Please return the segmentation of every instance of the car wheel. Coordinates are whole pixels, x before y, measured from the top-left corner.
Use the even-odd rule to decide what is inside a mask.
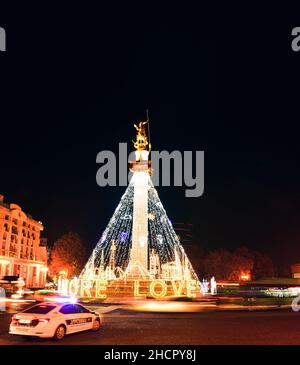
[[[100,327],[101,326],[100,321],[99,319],[95,319],[93,323],[92,330],[93,331],[95,331],[93,332],[99,331]]]
[[[56,340],[61,340],[65,337],[66,331],[66,329],[64,325],[60,325],[56,330],[54,336],[52,337]]]

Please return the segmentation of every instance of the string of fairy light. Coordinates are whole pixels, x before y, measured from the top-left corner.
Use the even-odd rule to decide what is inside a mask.
[[[134,179],[131,180],[121,200],[88,261],[81,275],[90,267],[99,267],[102,263],[106,268],[110,262],[112,242],[114,242],[115,248],[115,265],[125,271],[129,262],[132,237],[133,204],[134,200]],[[158,256],[161,264],[174,261],[175,257],[175,250],[182,261],[185,260],[193,276],[197,277],[173,228],[172,224],[167,215],[149,175],[148,183],[148,246],[149,254],[154,251]]]
[[[166,263],[175,260],[175,249],[178,254],[182,262],[185,261],[193,277],[198,278],[181,244],[178,236],[175,231],[159,198],[157,191],[152,182],[149,176],[149,187],[150,185],[148,196],[148,209],[150,217],[149,222],[149,247],[158,253],[159,257],[161,263]]]
[[[95,267],[99,267],[102,255],[104,260],[104,266],[108,265],[110,257],[110,250],[113,240],[116,246],[115,259],[116,266],[120,267],[124,269],[128,263],[131,238],[132,230],[133,200],[134,187],[132,182],[130,183],[121,199],[121,200],[107,226],[96,246],[95,251],[90,258],[90,260],[95,259],[94,263]]]

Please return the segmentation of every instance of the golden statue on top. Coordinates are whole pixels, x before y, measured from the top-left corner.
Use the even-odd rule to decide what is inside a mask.
[[[135,161],[129,161],[129,167],[130,171],[135,172],[142,171],[147,172],[151,175],[152,173],[151,160],[149,156],[151,149],[150,137],[149,124],[148,111],[147,114],[147,121],[143,120],[133,125],[137,131],[136,140],[132,141],[136,150],[135,153]],[[148,133],[146,133],[146,126],[148,123]]]
[[[143,123],[142,121],[137,124],[139,125],[134,124],[135,129],[137,130],[136,141],[133,141],[134,146],[136,150],[140,151],[145,150],[147,150],[148,140],[146,133],[146,129],[145,126],[148,122],[149,121],[144,121]]]

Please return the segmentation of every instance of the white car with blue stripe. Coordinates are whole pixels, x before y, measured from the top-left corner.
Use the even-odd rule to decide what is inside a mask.
[[[14,315],[10,325],[9,332],[11,335],[34,336],[44,338],[53,338],[60,341],[66,335],[87,330],[98,331],[102,325],[102,318],[99,313],[92,311],[77,303],[70,303],[66,302],[62,303],[49,302],[45,302],[33,306],[25,310]]]

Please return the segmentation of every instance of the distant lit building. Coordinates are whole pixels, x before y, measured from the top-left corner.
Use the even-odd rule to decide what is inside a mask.
[[[47,271],[47,250],[45,244],[45,240],[41,242],[40,233],[43,229],[42,223],[33,219],[30,215],[25,214],[19,206],[15,204],[8,204],[4,203],[4,197],[0,194],[0,277],[9,276],[18,276],[24,278],[27,287],[43,287],[46,281]]]
[[[292,275],[293,278],[300,278],[300,263],[295,263],[297,264],[293,264],[291,267]]]

